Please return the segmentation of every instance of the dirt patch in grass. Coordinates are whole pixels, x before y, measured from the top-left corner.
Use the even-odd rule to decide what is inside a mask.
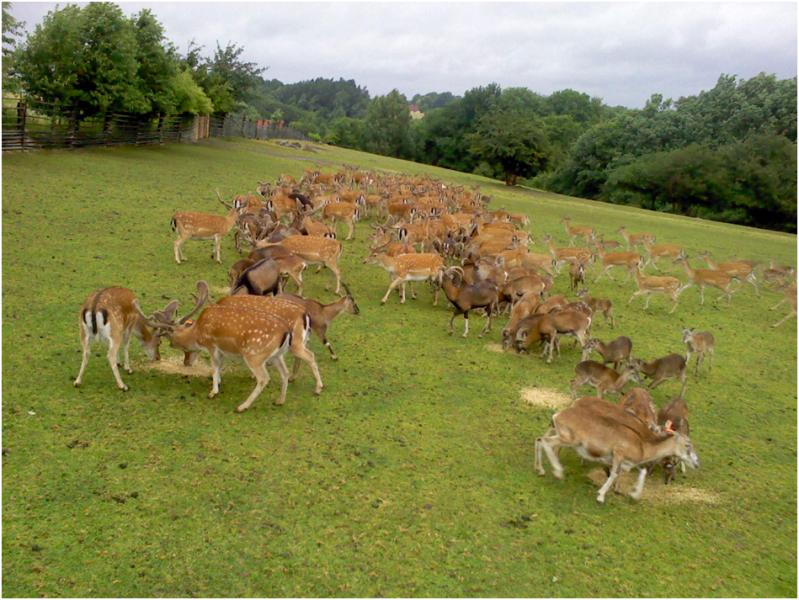
[[[570,405],[572,401],[568,395],[550,389],[544,388],[529,387],[521,389],[521,398],[526,404],[540,408],[557,409],[564,408]]]
[[[494,343],[490,343],[485,346],[486,350],[496,353],[505,353],[501,344]]]
[[[160,361],[149,361],[141,364],[140,368],[159,371],[163,373],[185,375],[199,377],[210,377],[213,373],[210,365],[197,359],[193,366],[189,367],[183,365],[183,356],[171,356],[169,357],[162,357]]]
[[[691,486],[686,484],[687,478],[678,472],[676,480],[667,486],[663,483],[662,471],[658,470],[652,475],[648,476],[641,499],[644,502],[653,502],[665,504],[684,504],[695,503],[707,505],[717,505],[722,502],[719,494]],[[638,470],[621,474],[618,479],[622,494],[629,495],[636,482]],[[597,487],[601,487],[607,479],[603,468],[595,468],[588,473],[588,477]]]

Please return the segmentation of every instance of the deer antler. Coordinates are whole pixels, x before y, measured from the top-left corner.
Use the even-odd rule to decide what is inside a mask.
[[[234,205],[226,203],[223,199],[220,193],[217,188],[216,193],[218,200],[227,208],[232,210],[233,206]]]
[[[177,323],[181,325],[187,322],[202,306],[208,298],[209,292],[208,284],[204,281],[197,281],[197,294],[192,295],[196,303],[193,309],[188,314],[181,318]]]

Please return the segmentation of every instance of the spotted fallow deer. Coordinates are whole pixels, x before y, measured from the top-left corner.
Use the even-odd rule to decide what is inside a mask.
[[[305,261],[309,264],[325,265],[334,275],[336,280],[335,294],[339,294],[341,285],[341,275],[338,263],[343,247],[340,241],[323,237],[292,235],[276,243],[261,241],[256,243],[256,248],[265,248],[279,245]]]
[[[217,191],[220,202],[230,211],[224,216],[200,212],[176,212],[171,221],[171,230],[177,234],[177,238],[174,243],[174,255],[177,263],[181,265],[181,260],[185,260],[181,250],[184,243],[191,238],[200,240],[209,239],[214,239],[214,259],[221,264],[221,240],[236,224],[238,217],[238,211],[235,206],[224,202]]]
[[[152,360],[160,360],[159,350],[160,336],[141,317],[134,307],[135,295],[130,289],[119,287],[108,287],[92,293],[86,299],[81,308],[79,316],[79,332],[83,355],[79,372],[74,382],[75,387],[80,387],[91,351],[91,343],[95,341],[108,344],[107,358],[118,388],[124,391],[129,389],[120,376],[118,369],[118,353],[122,348],[124,361],[123,367],[128,374],[132,373],[129,362],[129,344],[131,334],[139,339],[146,354]],[[170,309],[174,313],[175,306]]]
[[[393,257],[382,254],[373,255],[368,258],[369,262],[380,265],[391,274],[392,280],[386,293],[380,302],[385,305],[392,290],[402,285],[402,294],[400,303],[404,304],[406,299],[405,292],[405,286],[406,282],[423,281],[431,281],[440,282],[440,277],[443,271],[444,263],[443,259],[440,255],[433,253],[416,253],[412,254],[403,254]],[[437,305],[438,287],[434,291],[434,305]],[[416,298],[415,293],[411,287],[412,298]]]
[[[270,380],[265,365],[274,364],[280,374],[282,382],[281,392],[276,404],[284,404],[288,382],[288,371],[283,356],[288,351],[297,349],[308,352],[304,345],[310,331],[310,320],[306,315],[298,319],[287,319],[261,310],[217,305],[207,306],[195,322],[188,318],[199,310],[208,298],[208,285],[202,281],[197,284],[198,293],[195,306],[189,314],[176,322],[172,316],[175,310],[145,315],[135,301],[134,306],[147,323],[162,332],[169,339],[172,346],[190,354],[195,354],[203,350],[210,352],[213,371],[212,388],[208,398],[214,398],[219,392],[222,362],[225,355],[240,355],[257,381],[256,387],[245,401],[235,409],[241,413],[250,407]],[[321,380],[317,378],[317,395],[321,390]],[[169,306],[176,307],[177,303],[173,301]]]
[[[699,459],[687,435],[672,431],[654,432],[646,424],[617,404],[593,397],[584,397],[575,402],[572,406],[553,415],[551,430],[535,441],[535,468],[539,475],[544,475],[543,458],[545,453],[553,469],[554,477],[563,479],[563,469],[558,456],[561,447],[572,447],[582,458],[610,466],[610,474],[598,492],[597,501],[602,503],[621,472],[639,468],[639,476],[631,495],[632,499],[639,499],[643,491],[647,472],[652,464],[674,455],[694,469],[699,467]]]

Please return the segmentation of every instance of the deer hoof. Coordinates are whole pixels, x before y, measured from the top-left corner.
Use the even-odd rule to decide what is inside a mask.
[[[124,392],[129,391],[129,387],[125,384],[123,384],[119,389]]]
[[[73,386],[76,387],[80,387],[82,381],[76,380],[73,382]]]
[[[133,372],[132,368],[128,368],[130,367],[124,369],[127,374],[132,374]]]
[[[331,360],[336,361],[338,360],[338,356],[336,355],[331,355]]]

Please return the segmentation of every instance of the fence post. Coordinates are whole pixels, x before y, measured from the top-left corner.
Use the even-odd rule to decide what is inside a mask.
[[[25,135],[26,119],[27,107],[25,102],[18,102],[17,107],[17,123],[20,130],[21,135],[21,139],[20,143],[23,150],[25,146]]]

